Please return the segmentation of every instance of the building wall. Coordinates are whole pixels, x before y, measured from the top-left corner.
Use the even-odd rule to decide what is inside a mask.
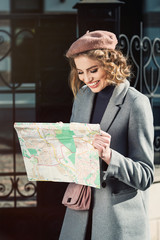
[[[144,22],[145,34],[151,38],[152,39],[153,39],[160,36],[160,1],[158,0],[151,0],[153,1],[148,0],[144,0],[144,8],[143,12],[144,18],[143,16]]]
[[[44,13],[51,12],[63,12],[61,13],[67,12],[72,13],[76,12],[76,9],[73,9],[73,6],[79,1],[77,0],[66,0],[62,1],[58,0],[50,1],[52,0],[45,0],[43,1],[44,9]],[[15,1],[13,0],[0,0],[0,12],[9,12],[11,7],[11,1]],[[24,2],[25,5],[26,0],[20,0]]]
[[[59,0],[52,1],[48,0],[45,0],[44,3],[44,12],[76,12],[76,9],[73,9],[73,6],[79,1],[75,0],[66,0],[63,2],[62,2]]]
[[[0,12],[8,12],[10,9],[10,0],[0,0]]]
[[[153,184],[150,189],[149,207],[149,216],[150,224],[151,240],[160,240],[160,209],[159,205],[160,201],[160,183],[156,183],[158,184]]]

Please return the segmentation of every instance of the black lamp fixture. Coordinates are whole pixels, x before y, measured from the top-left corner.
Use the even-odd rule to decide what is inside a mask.
[[[83,35],[87,30],[91,31],[99,29],[100,30],[106,30],[114,32],[117,36],[120,34],[120,8],[123,3],[124,5],[124,2],[117,0],[81,0],[74,6],[72,7],[78,9],[78,32],[79,36]]]

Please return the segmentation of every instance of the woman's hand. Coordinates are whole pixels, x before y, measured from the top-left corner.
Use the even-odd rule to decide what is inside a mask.
[[[98,150],[99,156],[101,158],[109,165],[109,164],[111,160],[111,150],[110,148],[111,136],[107,133],[101,130],[100,131],[100,135],[95,135],[95,139],[94,137],[93,144],[94,148]]]

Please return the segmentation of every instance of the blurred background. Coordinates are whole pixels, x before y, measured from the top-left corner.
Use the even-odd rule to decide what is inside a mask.
[[[125,0],[121,1],[115,0],[84,0],[80,1],[74,0],[0,0],[0,240],[57,240],[59,234],[65,210],[61,203],[62,198],[66,187],[66,183],[44,182],[28,182],[16,133],[13,126],[15,122],[55,122],[60,121],[69,122],[73,100],[73,96],[68,84],[69,67],[65,54],[71,43],[88,30],[105,30],[115,32],[119,41],[119,48],[129,57],[132,64],[134,76],[131,80],[131,85],[149,97],[154,115],[155,139],[154,143],[155,155],[154,161],[155,165],[155,178],[152,190],[151,205],[155,207],[150,215],[152,240],[160,240],[160,216],[157,202],[160,201],[160,167],[160,4],[159,0]]]

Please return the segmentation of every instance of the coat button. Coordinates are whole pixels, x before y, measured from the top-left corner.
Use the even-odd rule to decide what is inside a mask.
[[[103,180],[102,184],[101,184],[104,189],[106,186],[106,182],[104,181]]]

